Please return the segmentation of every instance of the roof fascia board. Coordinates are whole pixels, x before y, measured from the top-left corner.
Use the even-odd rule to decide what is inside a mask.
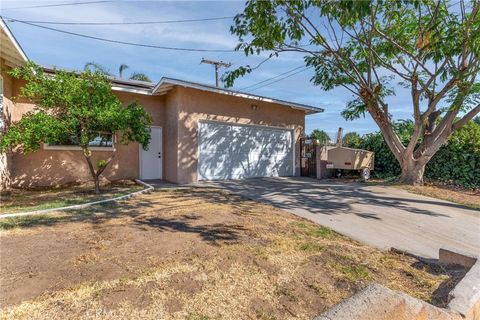
[[[117,91],[130,93],[146,95],[152,95],[150,89],[143,90],[139,89],[134,89],[122,87],[114,85],[111,86],[111,87],[113,91]]]
[[[7,36],[13,44],[24,61],[25,62],[29,61],[27,56],[12,33],[11,32],[8,26],[5,22],[1,16],[0,19],[0,27],[4,30],[7,35]]]
[[[195,83],[175,79],[167,78],[162,78],[152,91],[152,94],[154,94],[159,90],[161,86],[165,84],[169,84],[206,91],[229,95],[243,98],[266,102],[274,103],[288,106],[292,108],[302,110],[307,112],[305,113],[319,113],[324,111],[323,109],[285,101],[271,98],[254,95],[249,94],[236,91],[219,88],[213,88],[213,87]]]

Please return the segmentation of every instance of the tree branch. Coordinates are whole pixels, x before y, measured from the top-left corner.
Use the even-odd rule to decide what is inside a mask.
[[[467,122],[473,119],[476,115],[480,113],[480,104],[478,104],[478,105],[467,113],[459,120],[455,122],[452,126],[452,131],[455,131],[459,129],[464,126]]]

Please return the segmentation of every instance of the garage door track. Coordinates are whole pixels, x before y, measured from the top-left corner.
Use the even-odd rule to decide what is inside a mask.
[[[333,229],[364,243],[383,249],[394,247],[427,258],[438,258],[439,247],[475,255],[480,255],[480,211],[471,209],[449,202],[413,194],[399,188],[382,186],[374,186],[357,183],[343,183],[303,178],[259,178],[246,180],[209,182],[208,185],[224,188],[252,199],[262,201]]]

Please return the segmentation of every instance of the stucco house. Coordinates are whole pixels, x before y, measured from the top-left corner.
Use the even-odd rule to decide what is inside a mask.
[[[324,111],[322,109],[302,104],[264,97],[208,85],[163,77],[158,84],[115,78],[111,78],[112,89],[121,101],[127,104],[137,100],[153,118],[152,137],[149,149],[145,150],[135,143],[125,145],[117,144],[113,135],[110,141],[92,142],[95,159],[107,158],[110,152],[117,150],[116,157],[104,174],[107,179],[112,180],[137,178],[144,179],[162,179],[176,183],[186,183],[214,179],[238,179],[268,176],[294,176],[300,174],[300,139],[304,133],[305,115]],[[11,185],[18,187],[50,186],[87,180],[91,178],[79,147],[60,145],[43,145],[39,151],[24,155],[15,149],[7,155],[3,170]],[[18,97],[22,81],[11,78],[7,73],[9,69],[23,64],[27,61],[27,57],[4,22],[0,21],[1,27],[0,62],[5,123],[17,121],[34,106]],[[55,72],[47,67],[45,72]]]

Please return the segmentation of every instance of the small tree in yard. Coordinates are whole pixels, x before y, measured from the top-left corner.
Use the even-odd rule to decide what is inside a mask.
[[[33,111],[27,113],[18,121],[9,126],[0,141],[1,150],[19,146],[24,153],[39,150],[41,143],[58,144],[75,144],[80,146],[95,184],[95,192],[100,194],[99,177],[115,157],[115,149],[112,150],[111,156],[107,159],[101,159],[95,165],[92,160],[92,150],[90,145],[93,140],[106,134],[116,134],[120,143],[139,142],[146,149],[150,140],[149,126],[151,122],[151,117],[138,102],[134,102],[124,107],[119,99],[112,93],[111,86],[103,74],[96,72],[75,73],[59,71],[53,76],[44,74],[42,69],[32,63],[28,63],[25,67],[18,68],[11,71],[13,77],[26,80],[26,84],[21,90],[21,96],[31,100],[36,104]]]
[[[342,115],[351,121],[368,112],[379,127],[385,140],[401,167],[400,181],[409,184],[422,184],[425,166],[453,132],[457,131],[480,112],[480,86],[478,75],[480,67],[480,4],[479,0],[453,2],[443,1],[290,1],[284,0],[258,1],[247,1],[244,11],[236,16],[231,31],[239,37],[240,43],[238,48],[248,55],[268,51],[273,55],[286,51],[297,52],[303,55],[306,66],[314,70],[313,83],[326,91],[341,86],[353,94]],[[394,93],[395,85],[404,86],[411,101],[408,107],[398,105],[394,108],[408,108],[413,116],[414,129],[408,141],[404,143],[395,131],[390,111],[390,98]],[[229,73],[225,80],[230,86],[236,78],[252,71],[250,67],[242,67]]]

